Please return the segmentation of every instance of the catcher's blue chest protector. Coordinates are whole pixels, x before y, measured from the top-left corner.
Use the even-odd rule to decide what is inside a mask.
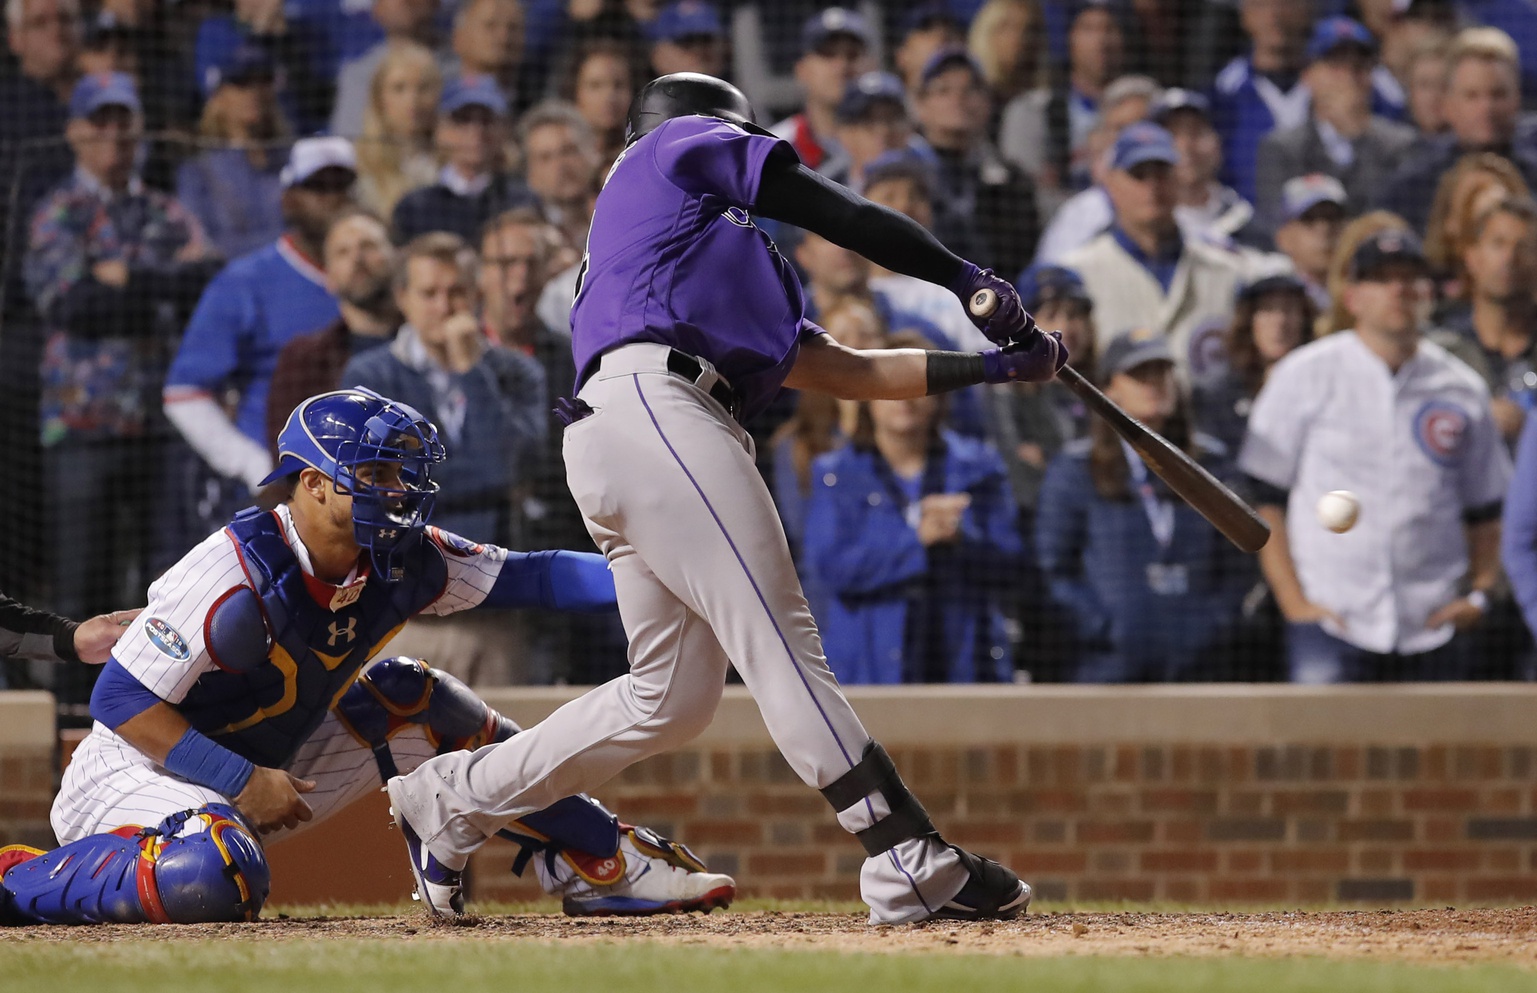
[[[442,594],[448,578],[443,556],[429,540],[416,541],[402,556],[403,578],[391,584],[375,573],[349,587],[332,587],[304,574],[277,515],[252,508],[239,514],[225,530],[236,544],[250,585],[230,592],[213,607],[206,622],[205,643],[217,668],[200,677],[177,708],[195,728],[257,765],[278,768],[288,764],[375,653],[410,618]]]

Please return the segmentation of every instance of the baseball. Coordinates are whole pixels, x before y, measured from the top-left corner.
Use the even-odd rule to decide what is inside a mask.
[[[1316,506],[1316,515],[1321,524],[1334,533],[1344,533],[1350,530],[1358,520],[1360,508],[1360,501],[1354,493],[1344,490],[1335,490],[1327,493],[1321,497]]]

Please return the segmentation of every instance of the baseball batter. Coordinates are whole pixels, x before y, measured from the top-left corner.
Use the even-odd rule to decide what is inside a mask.
[[[479,752],[438,756],[388,786],[424,899],[439,914],[453,910],[467,856],[507,823],[585,786],[601,783],[634,761],[687,741],[711,722],[731,664],[741,673],[782,753],[805,782],[819,789],[868,853],[860,883],[874,921],[1008,917],[1024,911],[1031,893],[1012,871],[946,843],[851,708],[827,665],[768,490],[754,468],[752,443],[742,424],[786,386],[857,399],[913,397],[988,381],[1049,380],[1066,358],[1058,337],[1039,333],[1009,283],[956,257],[910,220],[822,179],[798,161],[791,147],[756,126],[746,97],[722,80],[678,73],[650,82],[631,105],[629,145],[611,169],[599,198],[572,318],[579,391],[563,441],[568,480],[591,534],[609,561],[630,643],[631,671],[558,710],[537,727]],[[804,318],[801,288],[789,264],[752,220],[754,212],[814,231],[889,268],[947,286],[962,300],[987,287],[1002,298],[997,312],[978,326],[993,340],[1017,344],[981,353],[849,350]]]
[[[255,918],[268,892],[268,869],[258,835],[287,836],[338,811],[386,778],[445,751],[506,739],[520,730],[456,680],[413,659],[390,658],[362,671],[374,654],[416,612],[444,614],[481,606],[604,609],[613,605],[613,584],[601,556],[569,552],[512,553],[425,526],[433,505],[432,465],[445,457],[435,431],[412,407],[354,388],[309,398],[295,410],[279,439],[279,464],[267,482],[289,479],[293,496],[273,512],[246,511],[194,549],[152,586],[144,614],[117,643],[92,697],[93,727],[67,768],[51,819],[62,846],[49,854],[16,846],[0,851],[0,921],[52,923],[239,920]],[[592,799],[570,796],[507,829],[525,847],[516,869],[533,858],[541,881],[574,914],[643,914],[726,905],[735,892],[730,877],[708,873],[687,850],[647,830],[624,826]]]

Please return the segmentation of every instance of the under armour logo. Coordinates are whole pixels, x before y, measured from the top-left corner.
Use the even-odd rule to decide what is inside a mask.
[[[356,617],[349,618],[345,627],[341,627],[337,622],[332,622],[329,626],[330,635],[328,639],[328,647],[335,647],[339,638],[349,644],[355,637]]]
[[[381,529],[378,533],[378,537],[382,539],[391,540],[395,539],[399,533],[397,529]]]

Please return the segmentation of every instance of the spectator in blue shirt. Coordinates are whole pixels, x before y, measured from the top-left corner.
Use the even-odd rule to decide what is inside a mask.
[[[815,460],[812,472],[813,493],[806,526],[805,566],[828,595],[822,638],[830,667],[844,683],[960,682],[1011,681],[1013,669],[999,605],[1009,593],[1020,565],[1021,547],[1004,465],[990,446],[942,430],[943,402],[935,396],[901,401],[875,401],[864,405],[851,446]],[[896,335],[887,340],[891,347],[929,347],[920,336]]]
[[[293,131],[276,98],[274,82],[276,68],[269,54],[258,46],[244,45],[231,51],[225,61],[217,67],[218,80],[203,109],[198,136],[214,144],[178,167],[176,179],[177,196],[198,216],[214,245],[225,258],[234,259],[274,240],[283,233],[279,172],[285,162]]]
[[[1163,484],[1103,421],[1095,419],[1088,438],[1067,445],[1047,469],[1036,516],[1036,552],[1057,603],[1074,617],[1080,646],[1077,680],[1091,683],[1172,681],[1211,678],[1222,666],[1221,651],[1238,626],[1243,599],[1258,581],[1255,565]],[[1192,454],[1221,475],[1226,462],[1214,443],[1192,433],[1167,343],[1155,331],[1140,329],[1121,335],[1104,347],[1098,376],[1106,394],[1132,415]]]
[[[276,241],[232,261],[206,288],[167,373],[164,397],[166,415],[216,476],[233,482],[221,510],[231,510],[243,504],[271,468],[265,423],[267,391],[279,351],[290,339],[334,322],[340,314],[319,263],[324,239],[334,217],[350,204],[356,174],[353,147],[345,139],[330,137],[297,141],[280,176],[286,230]],[[233,397],[233,416],[226,410]]]
[[[282,71],[277,74],[277,96],[287,116],[303,134],[321,130],[331,109],[333,91],[332,78],[328,73],[324,37],[317,27],[304,18],[291,17],[283,0],[235,0],[233,13],[208,16],[199,25],[194,54],[196,78],[204,97],[211,95],[222,80],[221,69],[243,45],[262,48]]]

